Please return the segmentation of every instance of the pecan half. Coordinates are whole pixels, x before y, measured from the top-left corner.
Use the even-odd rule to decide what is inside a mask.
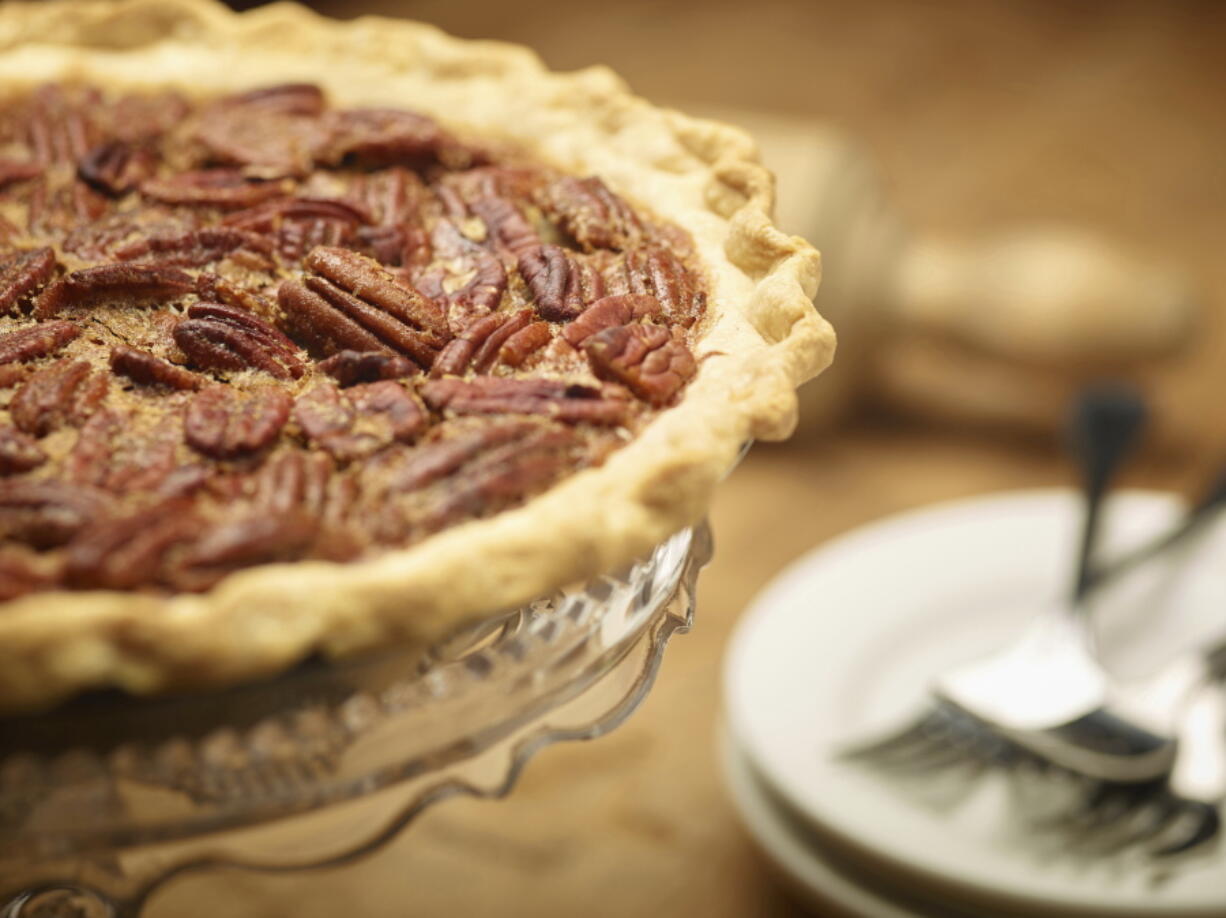
[[[563,337],[575,347],[579,347],[591,336],[607,328],[629,324],[637,318],[653,317],[661,315],[661,307],[658,300],[651,296],[630,294],[603,296],[563,329]]]
[[[323,92],[317,85],[306,83],[288,83],[264,87],[233,95],[221,100],[222,104],[256,107],[268,112],[312,116],[320,115],[324,110],[326,102]]]
[[[36,372],[17,390],[10,405],[10,414],[15,425],[24,432],[41,437],[66,424],[77,425],[85,421],[96,410],[106,394],[109,384],[106,374],[92,372],[89,364],[82,360],[75,361],[66,359]]]
[[[278,379],[299,378],[306,369],[297,355],[295,345],[277,330],[254,315],[238,308],[221,304],[197,303],[188,308],[188,318],[178,324],[173,331],[174,340],[192,363],[205,369],[237,371],[247,369],[261,370]]]
[[[43,172],[43,166],[37,163],[29,162],[22,162],[0,158],[0,189],[11,183],[24,181],[41,176]]]
[[[408,356],[424,367],[432,366],[437,354],[436,343],[439,338],[416,329],[366,301],[320,278],[308,277],[305,282],[307,289],[321,299],[335,312],[352,320],[376,336],[382,344]]]
[[[183,439],[181,410],[173,409],[149,431],[139,431],[135,412],[103,409],[93,414],[83,426],[62,468],[68,481],[101,489],[119,495],[185,496],[202,485],[207,477],[206,471],[198,465],[180,463],[179,448]]]
[[[74,587],[123,590],[160,581],[168,552],[197,538],[202,524],[191,501],[179,497],[122,517],[99,520],[79,531],[67,546],[65,576]]]
[[[24,300],[38,291],[49,282],[55,272],[57,263],[54,251],[47,246],[35,249],[12,252],[0,259],[0,314],[9,313]]]
[[[373,481],[381,483],[382,487],[375,489],[380,500],[383,495],[413,491],[449,476],[472,459],[501,444],[522,438],[539,429],[540,422],[521,419],[502,419],[485,422],[465,429],[451,430],[451,422],[440,427],[438,437],[410,450],[386,452],[377,457],[366,467]]]
[[[181,95],[172,91],[164,91],[150,94],[142,93],[125,95],[116,100],[110,107],[109,129],[117,138],[135,144],[151,140],[171,130],[184,121],[190,110],[188,103]]]
[[[367,165],[420,164],[439,161],[453,168],[462,168],[475,157],[432,119],[412,112],[382,109],[353,109],[331,113],[328,119],[332,135],[322,158],[324,162],[335,164],[345,160]]]
[[[315,157],[327,148],[331,134],[331,128],[318,117],[322,111],[322,96],[314,95],[298,86],[285,91],[227,97],[209,106],[200,114],[194,136],[207,150],[211,161],[239,165],[249,174],[265,177],[303,176],[309,173]]]
[[[107,201],[81,181],[73,181],[57,185],[49,185],[44,177],[30,183],[26,201],[26,227],[28,235],[43,236],[47,235],[60,236],[68,234],[80,224],[98,220],[106,211]]]
[[[282,284],[278,294],[290,331],[305,342],[314,353],[327,356],[339,349],[369,351],[390,349],[409,356],[421,366],[430,366],[445,338],[433,329],[447,327],[441,309],[414,290],[398,285],[386,271],[372,260],[344,250],[317,247],[307,259],[307,265],[322,276],[308,276],[303,283],[288,280]]]
[[[433,531],[465,518],[487,515],[519,502],[556,481],[565,471],[570,463],[568,452],[576,445],[575,434],[565,428],[549,426],[534,431],[485,454],[463,469],[443,491],[438,500],[430,505],[419,525],[426,531]]]
[[[26,380],[30,374],[31,370],[28,366],[11,364],[0,364],[0,390],[12,388],[18,385]]]
[[[123,345],[113,347],[110,353],[109,362],[114,373],[146,386],[161,385],[172,389],[185,391],[201,389],[207,380],[183,368],[157,357],[150,353]]]
[[[360,175],[352,186],[352,195],[362,210],[371,215],[371,222],[382,225],[391,225],[419,221],[430,198],[429,190],[420,176],[413,170],[401,167],[390,167],[379,171]]]
[[[465,325],[474,318],[488,313],[498,308],[508,285],[506,269],[498,258],[486,252],[477,252],[464,259],[464,263],[473,265],[473,276],[447,298],[452,307],[449,322],[454,325]]]
[[[435,183],[431,189],[443,209],[444,218],[447,222],[459,225],[464,223],[470,215],[466,200],[451,184]],[[467,241],[474,245],[475,243],[472,239]]]
[[[538,321],[516,332],[507,339],[500,349],[498,355],[499,362],[514,368],[520,367],[534,354],[549,344],[553,337],[551,328],[548,323]]]
[[[594,177],[583,178],[565,177],[546,185],[537,196],[543,211],[566,233],[588,252],[597,249],[623,250],[641,242],[645,233],[643,224],[627,203],[607,187],[601,179]]]
[[[346,561],[357,557],[373,541],[370,528],[354,518],[359,502],[360,488],[356,477],[338,472],[328,481],[327,492],[319,530],[312,548],[312,555],[325,560]]]
[[[9,425],[0,424],[0,475],[8,475],[26,472],[41,465],[47,458],[45,453],[34,439]]]
[[[430,240],[424,229],[415,224],[394,224],[392,225],[366,226],[358,228],[354,237],[362,249],[381,264],[391,266],[423,265],[430,261],[431,253]]]
[[[576,317],[593,302],[603,296],[603,282],[599,273],[589,264],[577,261],[565,249],[555,245],[542,245],[522,251],[518,258],[518,268],[531,293],[538,312],[542,318],[552,321],[566,321]]]
[[[352,406],[336,387],[324,384],[317,384],[296,399],[292,412],[294,420],[311,441],[320,442],[334,435],[347,432],[353,424],[354,414]]]
[[[605,329],[587,340],[585,348],[594,372],[601,378],[623,383],[641,398],[658,407],[668,404],[697,370],[696,362],[685,342],[673,336],[666,327],[638,324]]]
[[[190,464],[170,468],[165,474],[161,475],[153,491],[155,495],[167,499],[177,497],[187,496],[206,487],[214,476],[211,470],[203,464]]]
[[[92,222],[100,218],[106,213],[107,205],[106,199],[80,180],[74,182],[64,191],[70,198],[70,207],[65,209],[70,210],[72,217],[72,223],[87,222]]]
[[[532,310],[524,309],[512,314],[498,313],[481,318],[469,324],[459,336],[451,341],[440,354],[431,371],[431,376],[437,378],[446,375],[460,375],[470,368],[482,373],[489,368],[499,356],[500,349],[510,337],[529,326],[532,319]]]
[[[374,225],[357,228],[356,237],[368,253],[383,265],[426,265],[432,258],[432,247],[423,219],[430,193],[417,173],[401,168],[391,168],[359,178],[351,193]]]
[[[157,167],[156,157],[147,147],[135,146],[120,139],[112,139],[94,147],[77,161],[77,174],[80,179],[96,191],[112,197],[119,197],[133,190],[142,182],[152,177]]]
[[[441,308],[414,289],[398,284],[392,276],[376,262],[359,254],[340,248],[320,247],[311,252],[305,263],[309,269],[341,289],[377,307],[400,321],[446,340],[449,335],[446,317]]]
[[[104,515],[110,503],[107,497],[97,490],[50,480],[31,480],[24,478],[0,479],[0,540],[24,543],[39,549],[52,548],[66,543],[91,521]]]
[[[118,495],[146,495],[159,498],[188,496],[206,484],[212,476],[211,470],[200,463],[183,463],[180,454],[183,441],[182,411],[176,408],[169,411],[151,430],[141,431],[135,412],[104,409],[97,412],[83,425],[77,439],[62,466],[67,481],[96,488]]]
[[[370,455],[394,442],[411,442],[429,421],[424,410],[402,386],[392,380],[354,386],[343,393],[333,386],[317,385],[296,401],[293,414],[295,420],[309,439],[339,461],[345,462]]]
[[[46,288],[35,302],[34,313],[41,318],[50,318],[65,308],[104,301],[121,302],[168,302],[192,291],[196,285],[194,279],[183,271],[167,266],[119,263],[101,265],[79,270],[67,275]]]
[[[295,378],[301,375],[301,362],[298,358],[297,346],[291,340],[270,324],[246,309],[233,305],[201,301],[188,307],[187,315],[193,319],[208,320],[235,327],[256,338],[269,352],[287,365]]]
[[[276,244],[277,250],[285,260],[294,261],[301,259],[304,254],[318,247],[356,246],[358,242],[353,223],[334,219],[304,218],[302,219],[287,219],[282,222],[276,233]]]
[[[317,364],[320,370],[335,379],[342,388],[367,382],[408,377],[420,373],[420,368],[410,360],[402,356],[379,351],[364,351],[343,350]]]
[[[285,321],[287,330],[311,352],[317,355],[331,355],[342,349],[365,351],[379,351],[385,348],[383,342],[360,325],[337,310],[326,300],[297,281],[287,280],[278,287],[278,301],[286,315]]]
[[[80,327],[69,321],[57,320],[42,323],[12,332],[0,335],[0,365],[37,359],[48,355],[60,349],[76,338],[80,333]]]
[[[435,256],[444,260],[462,260],[484,251],[479,244],[466,236],[452,218],[444,217],[437,220],[431,230],[431,245]],[[462,221],[466,218],[463,214],[453,219]],[[459,206],[464,206],[461,201]]]
[[[437,302],[447,302],[448,296],[443,284],[446,274],[442,266],[437,266],[413,279],[413,284],[426,297]],[[462,327],[464,323],[457,324],[449,318],[449,327],[453,330],[458,327]]]
[[[49,192],[47,183],[41,179],[33,183],[27,209],[27,230],[30,235],[49,235],[60,236],[69,234],[81,224],[88,224],[101,218],[106,211],[107,200],[80,181],[74,181],[60,186]]]
[[[27,115],[28,143],[37,161],[44,164],[61,163],[73,163],[92,146],[95,136],[94,127],[86,112],[90,103],[97,104],[97,94],[89,90],[72,94],[54,83],[38,87],[31,98]]]
[[[240,172],[230,169],[212,169],[193,172],[186,172],[162,178],[148,179],[140,184],[140,190],[143,195],[154,200],[173,205],[203,206],[230,209],[246,208],[286,193],[289,187],[284,183],[276,181],[250,181]]]
[[[293,560],[301,556],[310,546],[317,532],[317,521],[299,508],[281,514],[256,513],[220,522],[206,531],[184,556],[181,566],[173,576],[175,584],[186,589],[206,589],[231,570],[253,565]]]
[[[146,216],[136,212],[119,212],[108,214],[96,221],[78,224],[65,235],[61,244],[62,250],[75,255],[82,260],[97,261],[108,259],[113,249],[132,236],[147,232]]]
[[[425,429],[429,420],[426,412],[404,387],[395,381],[386,380],[354,386],[346,391],[356,413],[359,426],[371,426],[381,431],[385,429],[392,440],[398,442],[410,442]]]
[[[232,214],[222,222],[229,226],[270,234],[276,241],[277,249],[286,260],[296,260],[317,246],[351,245],[358,241],[356,229],[370,222],[370,216],[353,202],[335,199],[303,197],[277,200]]]
[[[645,246],[627,252],[621,262],[612,268],[608,281],[611,293],[649,294],[658,300],[663,315],[685,327],[690,327],[705,310],[705,295],[697,278],[671,250],[658,246]]]
[[[120,437],[125,426],[131,422],[130,416],[122,416],[117,412],[104,409],[94,413],[82,427],[63,466],[65,478],[71,483],[109,490],[108,486],[112,473],[112,460],[115,441]]]
[[[459,415],[529,414],[546,416],[566,423],[586,423],[617,426],[625,423],[631,412],[631,404],[624,398],[619,398],[594,387],[546,379],[511,379],[491,377],[480,377],[470,380],[450,379],[432,380],[422,387],[422,395],[431,408]]]
[[[253,477],[252,503],[263,512],[282,515],[296,509],[304,511],[316,519],[322,516],[327,506],[329,482],[335,472],[335,465],[329,457],[321,453],[287,450],[271,456]]]
[[[40,235],[57,230],[51,213],[50,198],[48,192],[47,176],[41,176],[20,189],[20,199],[26,204],[25,227],[28,235]]]
[[[256,292],[215,274],[204,272],[197,276],[196,287],[196,294],[202,301],[224,304],[254,314],[267,322],[277,318],[277,311],[270,301]]]
[[[249,369],[261,370],[279,379],[291,378],[288,370],[265,353],[259,342],[242,330],[226,324],[205,320],[187,319],[177,324],[173,332],[174,340],[191,364],[197,367],[217,371],[241,371]]]
[[[296,197],[270,201],[252,208],[232,213],[222,220],[223,225],[241,229],[264,231],[271,231],[286,219],[334,221],[358,225],[372,222],[369,214],[357,204],[346,200],[314,197]]]
[[[483,198],[500,197],[524,202],[533,201],[541,187],[555,176],[547,168],[536,166],[511,166],[490,165],[459,172],[445,174],[439,181],[441,185],[454,189],[462,201],[476,201]]]
[[[119,260],[130,261],[138,259],[163,265],[183,267],[199,267],[221,260],[232,253],[242,250],[261,256],[270,268],[273,263],[268,259],[272,252],[272,245],[267,239],[254,233],[225,226],[219,227],[205,227],[171,235],[155,235],[139,238],[116,249],[114,254]]]
[[[514,255],[533,247],[542,244],[539,233],[514,202],[502,197],[486,197],[473,201],[468,207],[485,224],[487,231],[487,242]]]
[[[275,442],[288,418],[292,402],[288,393],[268,387],[255,388],[243,393],[226,386],[213,386],[198,392],[188,405],[184,422],[185,439],[189,446],[201,453],[215,459],[232,459],[263,450]]]

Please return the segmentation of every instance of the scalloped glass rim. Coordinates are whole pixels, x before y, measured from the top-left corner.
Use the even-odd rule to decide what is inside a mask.
[[[586,689],[620,661],[710,553],[706,526],[677,533],[636,564],[468,627],[425,652],[397,650],[341,663],[312,662],[273,680],[207,694],[145,700],[113,696],[87,698],[41,717],[9,720],[0,743],[0,859],[31,860],[94,848],[124,848],[261,823],[354,798],[475,755]]]

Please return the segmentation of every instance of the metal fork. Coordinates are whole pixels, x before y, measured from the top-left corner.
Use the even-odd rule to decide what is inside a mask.
[[[1141,849],[1148,856],[1164,858],[1201,851],[1219,840],[1223,828],[1220,808],[1226,793],[1226,637],[1173,659],[1149,678],[1117,686],[1116,707],[1151,730],[1174,736],[1176,752],[1170,774],[1143,782],[1078,778],[1079,792],[1070,806],[1068,799],[1055,818],[1040,819],[1034,827],[1057,832],[1062,850],[1082,849],[1099,856]],[[1090,590],[1115,580],[1157,555],[1169,551],[1204,529],[1226,502],[1226,471],[1224,467],[1181,522],[1168,532],[1093,572]],[[980,773],[992,769],[1028,775],[1058,773],[1067,780],[1072,773],[1017,745],[963,728],[955,740],[961,759],[946,759],[946,763],[970,764]],[[896,760],[909,774],[930,758],[920,753],[924,743],[913,741],[902,746],[910,751]]]
[[[1222,831],[1221,803],[1226,800],[1226,695],[1222,686],[1226,676],[1226,638],[1175,658],[1148,681],[1125,689],[1140,699],[1126,705],[1140,710],[1141,718],[1175,724],[1176,756],[1169,778],[1146,785],[1123,785],[1099,782],[1071,822],[1096,829],[1100,837],[1121,824],[1128,827],[1127,833],[1115,842],[1115,849],[1144,845],[1153,856],[1171,856],[1186,853],[1217,841]],[[1226,471],[1224,467],[1182,522],[1165,537],[1120,559],[1102,574],[1107,580],[1184,541],[1202,529],[1226,501]]]
[[[1013,644],[985,658],[938,675],[932,688],[927,712],[912,723],[884,737],[852,745],[842,751],[843,757],[886,766],[923,770],[956,762],[969,756],[999,757],[1007,746],[1017,747],[1074,773],[1113,782],[1143,782],[1167,775],[1174,761],[1174,737],[1143,728],[1116,709],[1110,695],[1110,679],[1096,658],[1084,600],[1100,579],[1091,567],[1102,502],[1111,478],[1136,439],[1145,415],[1141,399],[1130,387],[1108,386],[1086,391],[1075,408],[1072,427],[1074,449],[1083,469],[1085,510],[1071,601],[1044,610]]]
[[[1218,840],[1223,825],[1219,806],[1226,798],[1226,695],[1221,682],[1226,678],[1226,640],[1220,640],[1213,646],[1178,656],[1148,680],[1121,687],[1122,703],[1138,720],[1174,730],[1177,753],[1168,779],[1141,783],[1089,782],[1079,804],[1046,825],[1059,831],[1064,841],[1101,853],[1118,853],[1128,848],[1144,848],[1149,855],[1167,857],[1200,849]]]

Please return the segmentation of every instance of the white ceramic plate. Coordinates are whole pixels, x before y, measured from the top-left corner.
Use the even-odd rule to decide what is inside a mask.
[[[888,730],[918,715],[930,677],[947,666],[974,658],[1008,641],[1042,604],[1058,600],[1067,590],[1081,507],[1071,491],[1030,491],[988,496],[904,514],[841,537],[794,563],[757,599],[738,627],[725,664],[727,727],[757,772],[839,855],[905,889],[996,915],[1046,913],[1124,916],[1220,916],[1226,913],[1226,857],[1202,858],[1159,868],[1142,859],[1074,857],[1058,836],[1037,836],[1018,815],[1007,781],[994,775],[956,787],[963,799],[941,810],[834,756],[844,743]],[[1189,548],[1130,577],[1101,597],[1094,610],[1106,663],[1121,676],[1142,676],[1171,656],[1226,631],[1226,529],[1219,525]],[[1131,492],[1112,498],[1104,519],[1106,553],[1143,542],[1175,521],[1180,505],[1168,495]]]
[[[843,874],[814,850],[811,839],[790,820],[760,783],[745,757],[726,734],[721,740],[721,754],[726,785],[742,821],[762,851],[775,865],[789,885],[807,901],[824,914],[833,908],[856,918],[931,918],[885,898],[876,891]]]

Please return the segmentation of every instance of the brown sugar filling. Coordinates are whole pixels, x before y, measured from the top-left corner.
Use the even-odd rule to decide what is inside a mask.
[[[636,210],[594,177],[572,177],[500,146],[463,141],[427,117],[406,110],[334,109],[314,85],[275,86],[215,100],[189,101],[172,93],[108,96],[91,87],[50,85],[0,102],[0,600],[44,589],[204,590],[237,568],[307,558],[343,561],[410,544],[446,527],[513,507],[579,469],[599,463],[678,397],[696,369],[691,347],[706,295],[685,234]]]

